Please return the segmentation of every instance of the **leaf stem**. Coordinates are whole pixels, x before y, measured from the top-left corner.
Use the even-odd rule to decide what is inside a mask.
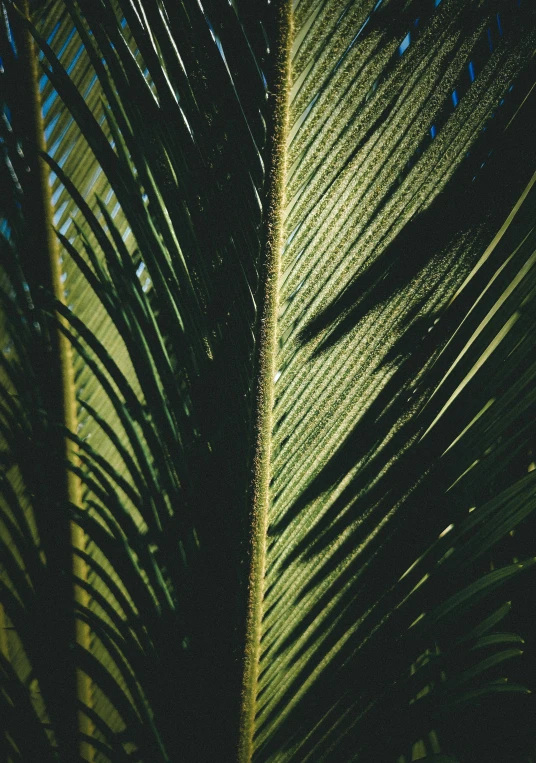
[[[244,667],[238,759],[242,763],[248,763],[252,759],[263,608],[267,529],[270,497],[272,417],[276,368],[277,320],[279,297],[280,263],[284,239],[284,220],[288,125],[291,81],[292,0],[281,0],[277,12],[277,48],[271,97],[273,118],[269,151],[271,162],[268,180],[265,232],[265,248],[263,260],[263,286],[257,364],[257,385],[255,405],[255,444],[253,464],[251,549]]]
[[[37,305],[47,310],[47,303],[38,304],[49,295],[65,304],[65,299],[58,243],[53,224],[53,208],[50,184],[50,172],[47,164],[39,155],[46,151],[39,85],[40,76],[37,50],[30,31],[25,23],[19,26],[19,57],[22,86],[26,96],[24,100],[24,117],[30,169],[30,179],[25,191],[31,218],[28,245],[21,254],[24,273],[35,288],[33,297]],[[49,408],[48,414],[51,457],[57,456],[57,463],[52,464],[53,474],[49,475],[49,484],[53,485],[60,515],[67,515],[69,504],[82,506],[80,479],[66,466],[67,460],[75,457],[71,444],[63,434],[60,423],[72,432],[76,432],[77,424],[76,400],[72,351],[70,343],[61,331],[52,327],[48,339],[50,343],[41,381],[44,386]],[[86,706],[91,707],[91,682],[86,674],[77,669],[75,678],[77,699]],[[66,519],[65,541],[73,548],[85,551],[85,537],[82,528]],[[89,625],[76,618],[75,635],[76,642],[86,650],[90,648]],[[87,580],[87,565],[80,555],[71,553],[72,574],[83,580]],[[94,728],[86,714],[78,713],[78,730],[81,735],[90,736]],[[76,586],[71,591],[76,605],[87,607],[89,597],[84,589]],[[93,761],[93,747],[89,744],[80,741],[79,754],[87,761]],[[28,0],[22,0],[20,7],[23,16],[30,20],[30,8]],[[47,565],[56,565],[56,560],[47,558]],[[53,521],[52,517],[42,517],[41,522]]]

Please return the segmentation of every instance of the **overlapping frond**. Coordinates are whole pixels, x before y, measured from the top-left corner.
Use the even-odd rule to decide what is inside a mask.
[[[66,434],[78,451],[70,469],[84,484],[84,505],[61,508],[86,532],[87,546],[74,552],[87,566],[87,578],[74,581],[90,596],[87,606],[76,602],[76,616],[92,630],[89,649],[76,644],[73,663],[92,679],[92,697],[84,712],[93,723],[95,760],[131,757],[145,760],[208,759],[219,753],[228,758],[235,742],[239,693],[247,526],[246,494],[256,298],[260,250],[266,102],[265,62],[270,11],[247,9],[240,16],[234,4],[204,3],[48,3],[35,25],[16,14],[16,24],[30,28],[41,52],[43,113],[57,234],[61,242],[64,295],[48,294],[48,311],[59,315],[58,326],[73,345],[79,428]],[[63,573],[70,582],[73,568],[63,562]]]

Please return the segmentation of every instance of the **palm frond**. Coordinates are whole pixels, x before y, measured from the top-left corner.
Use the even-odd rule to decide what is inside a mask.
[[[2,31],[2,184],[2,310],[4,354],[0,361],[0,515],[3,748],[5,760],[234,761],[276,761],[531,760],[533,708],[525,686],[534,684],[534,632],[524,602],[533,602],[534,410],[535,158],[533,141],[535,16],[531,4],[512,0],[299,0],[274,4],[183,0],[55,0],[35,5],[32,22],[6,1]],[[28,233],[34,218],[38,148],[27,131],[29,102],[16,98],[23,30],[30,31],[40,52],[41,94],[55,232],[61,248],[61,287],[47,283]],[[50,399],[63,383],[46,370],[63,340],[72,348],[78,424],[70,423]],[[59,492],[52,477],[82,484],[81,497]],[[75,638],[74,621],[91,636],[85,645]],[[81,696],[75,676],[88,678],[91,692]],[[87,540],[71,548],[70,526]]]
[[[533,204],[527,184],[535,166],[529,128],[533,104],[533,11],[508,4],[453,3],[370,3],[298,5],[288,152],[286,243],[282,254],[273,439],[272,478],[253,759],[258,760],[387,760],[439,752],[438,742],[464,760],[467,754],[455,732],[451,703],[506,689],[493,683],[504,659],[520,654],[518,649],[498,649],[482,662],[465,636],[498,602],[488,595],[517,571],[531,568],[533,558],[486,573],[486,554],[500,555],[509,532],[528,519],[534,497],[526,441],[510,421],[511,401],[520,395],[520,420],[528,422],[533,414],[525,386],[518,387],[512,348],[528,359],[532,350],[530,308]],[[505,219],[500,247],[489,244]],[[477,421],[479,428],[471,451],[466,444]],[[509,454],[522,460],[517,475],[510,465]]]
[[[80,407],[77,433],[66,433],[79,447],[79,464],[69,468],[85,485],[84,506],[71,508],[73,518],[87,535],[88,581],[75,581],[90,594],[90,607],[77,606],[77,617],[92,629],[90,651],[77,649],[74,661],[92,680],[93,708],[84,708],[95,724],[96,757],[118,747],[149,761],[228,753],[235,741],[229,695],[238,714],[241,642],[240,616],[241,558],[245,557],[248,399],[251,377],[260,229],[259,195],[262,191],[265,89],[261,70],[234,7],[201,9],[197,3],[142,9],[128,3],[102,6],[68,3],[48,7],[38,26],[28,25],[42,52],[44,109],[56,227],[62,243],[66,306],[58,299],[47,304],[60,315],[59,327],[75,350],[75,373]],[[231,302],[223,304],[217,293],[222,277],[230,284]],[[206,219],[218,220],[217,236],[209,235]],[[241,45],[224,55],[224,38]],[[179,52],[177,29],[189,31]],[[215,732],[213,713],[221,720]]]

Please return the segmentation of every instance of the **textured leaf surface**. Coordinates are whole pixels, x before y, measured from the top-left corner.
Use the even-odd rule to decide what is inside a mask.
[[[232,761],[236,754],[249,564],[262,608],[245,654],[258,659],[243,698],[254,761],[529,761],[535,749],[525,685],[534,686],[534,521],[535,293],[534,7],[523,0],[298,0],[292,4],[209,0],[64,0],[38,4],[31,29],[40,51],[42,104],[55,226],[61,247],[63,294],[42,293],[27,237],[34,153],[16,90],[18,51],[11,30],[25,25],[10,2],[2,4],[2,338],[0,409],[1,684],[2,754],[7,761],[74,760],[63,740],[77,736],[76,708],[91,722],[83,757],[99,761]],[[50,416],[40,360],[57,325],[73,346],[78,428],[68,432]],[[250,482],[261,450],[270,460],[268,512],[257,525],[252,566],[246,547],[256,496]],[[273,57],[282,53],[274,16],[293,6],[289,111]],[[41,463],[69,470],[84,485],[81,505],[64,505],[48,490]],[[86,547],[55,554],[56,529],[72,521],[86,533]],[[60,602],[60,617],[86,624],[92,636],[88,645],[69,643],[50,602]],[[91,678],[89,702],[81,706],[73,685],[54,690],[76,667]],[[48,451],[60,430],[76,453],[69,466]],[[258,435],[259,409],[274,398]],[[264,358],[274,355],[275,368],[266,381]],[[70,596],[75,582],[89,599]],[[273,247],[282,228],[283,247]]]
[[[456,682],[469,681],[504,658],[461,669],[467,658],[450,647],[470,625],[476,604],[485,616],[488,592],[498,584],[501,571],[477,581],[486,566],[480,560],[529,515],[534,491],[528,447],[520,431],[531,418],[533,370],[515,371],[516,361],[524,368],[532,349],[530,308],[533,285],[533,153],[529,136],[533,84],[531,11],[507,3],[328,3],[297,4],[285,216],[286,242],[282,255],[273,431],[272,481],[255,738],[255,760],[387,760],[403,754],[439,752],[437,737],[425,737],[440,721]],[[504,581],[515,571],[507,566]]]

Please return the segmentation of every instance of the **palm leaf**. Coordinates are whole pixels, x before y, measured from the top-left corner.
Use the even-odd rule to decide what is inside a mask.
[[[379,3],[372,15],[363,3],[331,17],[332,33],[326,40],[324,15],[316,8],[302,16],[306,33],[297,52],[289,138],[289,168],[278,331],[279,344],[275,370],[274,450],[261,639],[254,759],[388,760],[407,750],[444,718],[443,691],[429,692],[421,717],[412,701],[430,683],[430,670],[410,681],[410,668],[428,651],[444,650],[453,636],[431,609],[460,588],[473,596],[472,577],[484,571],[468,564],[491,547],[482,531],[462,552],[451,535],[434,542],[446,528],[456,527],[470,508],[483,511],[488,497],[510,485],[507,462],[492,465],[493,489],[490,485],[489,461],[478,479],[468,472],[483,451],[456,459],[466,427],[503,385],[486,379],[506,356],[490,354],[514,322],[525,292],[502,302],[532,265],[530,243],[507,274],[486,273],[503,312],[491,321],[495,308],[481,267],[453,302],[448,305],[514,203],[533,169],[520,167],[528,154],[528,103],[522,103],[531,85],[529,68],[518,100],[507,103],[504,71],[524,70],[522,19],[509,10],[510,37],[476,64],[492,19],[485,11],[450,3],[424,9],[415,31],[405,34],[416,18]],[[502,253],[501,267],[530,233],[530,225]],[[502,100],[508,115],[495,114],[497,125],[490,124],[489,108]],[[492,543],[497,543],[514,527],[504,517]],[[506,422],[497,414],[495,435],[505,437]],[[480,335],[479,347],[463,353],[474,332]],[[482,129],[494,130],[494,152],[490,158],[490,141]],[[339,100],[346,105],[334,111],[321,105]],[[475,479],[476,495],[465,496],[470,478]],[[447,663],[436,674],[452,675],[456,668]],[[512,345],[528,338],[526,324]]]
[[[3,203],[4,334],[14,344],[2,366],[2,600],[9,630],[2,647],[6,759],[75,759],[77,707],[81,710],[81,755],[96,760],[234,760],[282,760],[528,760],[531,751],[525,683],[532,683],[532,628],[522,613],[532,578],[533,445],[534,150],[529,130],[533,100],[534,10],[526,3],[494,1],[337,2],[258,3],[70,1],[42,4],[29,23],[12,5],[5,5],[5,199]],[[49,288],[31,263],[26,231],[37,181],[23,173],[37,152],[25,128],[28,112],[14,97],[22,52],[9,41],[29,29],[41,52],[44,129],[64,288]],[[55,330],[72,346],[78,427],[46,408],[52,382],[39,358],[54,357]],[[62,579],[54,598],[69,621],[84,624],[91,640],[69,646],[67,631],[46,611],[54,581]],[[60,498],[42,484],[42,464],[83,484],[81,499]],[[55,554],[54,539],[71,521],[85,533],[85,546]],[[74,671],[89,676],[91,692],[77,701]],[[66,436],[77,452],[67,465],[59,443]],[[519,732],[514,751],[507,734],[516,715]],[[62,697],[53,692],[58,680],[68,680]]]

